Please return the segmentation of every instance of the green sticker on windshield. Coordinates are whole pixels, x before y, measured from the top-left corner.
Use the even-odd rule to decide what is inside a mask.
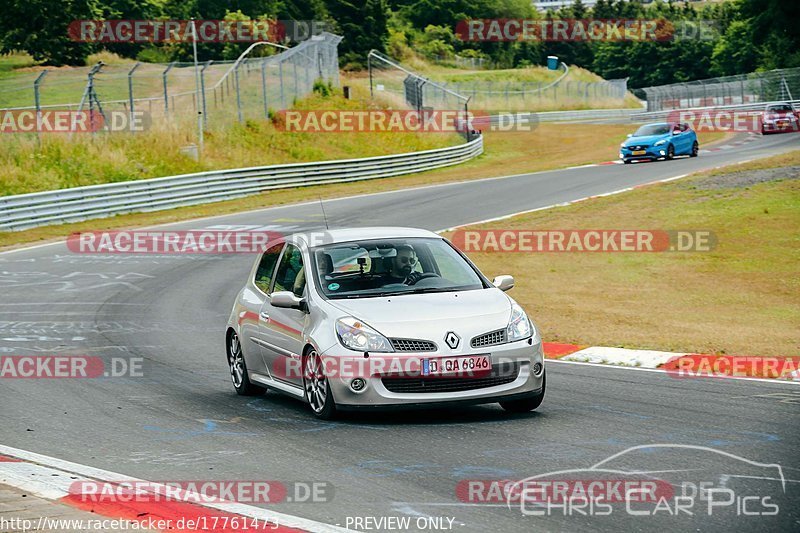
[[[340,286],[338,283],[331,283],[328,285],[328,289],[332,291],[338,290]]]

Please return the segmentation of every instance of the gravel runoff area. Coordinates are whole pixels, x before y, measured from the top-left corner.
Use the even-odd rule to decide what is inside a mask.
[[[686,186],[700,190],[706,190],[725,189],[746,187],[766,182],[780,180],[789,180],[800,179],[800,166],[789,166],[791,167],[774,168],[742,171],[738,171],[710,176],[693,181]]]

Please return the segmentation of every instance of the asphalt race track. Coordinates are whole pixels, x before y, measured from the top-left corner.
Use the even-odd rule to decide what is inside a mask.
[[[305,405],[272,392],[261,398],[241,398],[233,392],[224,355],[223,329],[234,298],[253,262],[252,255],[200,256],[72,255],[63,243],[0,254],[0,355],[41,355],[61,353],[144,358],[143,378],[6,380],[0,381],[0,443],[147,480],[237,480],[328,481],[336,487],[331,503],[286,503],[271,507],[278,511],[345,527],[347,516],[412,516],[455,517],[455,531],[656,530],[687,528],[702,530],[800,530],[800,388],[790,384],[699,379],[676,379],[660,373],[554,362],[548,364],[548,392],[542,408],[528,415],[508,415],[496,405],[384,415],[351,415],[332,423],[315,420]],[[694,481],[734,482],[758,495],[776,488],[780,512],[775,518],[742,516],[732,507],[709,514],[698,508],[692,517],[642,517],[617,511],[607,516],[566,515],[561,510],[546,516],[527,516],[505,504],[471,505],[455,497],[458,481],[474,479],[518,479],[560,470],[586,468],[630,447],[654,442],[709,447],[759,463],[780,464],[786,480],[784,493],[773,474],[736,472],[741,464],[729,456],[645,453],[648,470],[694,470]],[[734,148],[668,162],[586,167],[326,201],[325,209],[332,226],[405,225],[436,230],[613,191],[708,168],[800,148],[800,136],[778,135],[758,139]],[[215,226],[263,227],[287,232],[322,226],[319,205],[310,203],[177,224],[172,229],[197,229]],[[618,466],[637,468],[644,454],[632,453],[616,459]]]

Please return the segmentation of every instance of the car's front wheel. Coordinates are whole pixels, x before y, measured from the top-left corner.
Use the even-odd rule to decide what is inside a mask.
[[[666,160],[670,160],[674,159],[674,154],[675,156],[674,149],[674,145],[670,144],[667,149]]]
[[[239,336],[236,332],[232,331],[228,334],[227,351],[227,357],[231,379],[237,394],[245,396],[253,396],[262,394],[267,390],[250,382]]]
[[[315,416],[324,420],[328,420],[333,419],[336,415],[336,406],[326,374],[325,376],[323,361],[320,355],[312,348],[306,354],[304,360],[304,368],[303,379],[306,398]]]
[[[514,413],[523,413],[532,411],[538,408],[544,399],[546,386],[546,373],[544,373],[542,381],[542,386],[541,390],[537,395],[524,399],[505,402],[500,402],[500,406],[506,411]]]
[[[697,157],[699,152],[699,145],[697,141],[694,141],[692,147],[690,155],[690,157]]]

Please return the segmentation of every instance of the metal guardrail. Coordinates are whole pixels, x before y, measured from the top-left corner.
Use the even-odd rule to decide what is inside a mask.
[[[525,123],[531,126],[544,122],[580,122],[590,124],[597,120],[599,124],[612,119],[628,120],[634,114],[639,112],[635,109],[597,109],[593,110],[583,110],[540,112],[510,111],[502,115],[477,116],[472,119],[471,125],[478,130],[502,123],[506,124],[513,123],[517,115],[526,116]]]
[[[768,105],[784,103],[791,103],[796,109],[800,108],[800,100],[778,100],[780,101],[759,102],[743,104],[709,106],[646,112],[634,113],[630,115],[631,121],[660,120],[666,120],[668,116],[683,112],[690,112],[701,113],[704,111],[755,111],[760,112],[764,110]]]
[[[0,197],[0,230],[16,231],[49,224],[72,222],[127,213],[154,211],[236,198],[268,190],[382,178],[424,171],[456,164],[478,156],[483,152],[483,139],[479,136],[470,142],[446,148],[367,158],[267,166],[214,171],[42,192]]]

